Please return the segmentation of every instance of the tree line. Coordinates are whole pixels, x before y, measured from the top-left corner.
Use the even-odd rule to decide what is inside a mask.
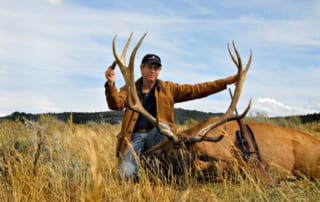
[[[34,121],[38,121],[40,118],[40,116],[47,115],[57,118],[59,120],[66,122],[72,117],[72,122],[78,124],[84,124],[90,121],[97,122],[106,122],[112,124],[117,124],[121,122],[123,115],[124,111],[108,111],[104,112],[74,112],[52,113],[48,113],[36,114],[20,112],[15,112],[8,116],[0,118],[0,121],[5,120],[17,120],[24,121],[25,119]],[[212,116],[219,116],[223,113],[210,113],[193,110],[187,110],[178,108],[174,110],[175,116],[175,122],[179,124],[183,124],[188,120],[193,119],[197,121],[201,121],[206,119]]]
[[[35,121],[39,120],[40,116],[45,115],[53,116],[59,120],[66,122],[72,117],[72,122],[78,124],[84,124],[90,121],[97,122],[106,122],[112,124],[117,124],[121,122],[123,115],[124,111],[108,111],[104,112],[74,112],[52,113],[35,114],[29,113],[19,112],[15,112],[8,116],[4,117],[0,117],[0,121],[7,120],[17,120],[24,121],[24,119]],[[183,124],[189,120],[201,121],[213,116],[221,116],[223,113],[213,113],[203,112],[195,110],[189,110],[178,108],[174,109],[175,117],[175,122],[178,124]],[[277,120],[279,119],[296,120],[304,124],[304,123],[320,121],[320,113],[311,114],[296,116],[278,117],[270,118]]]

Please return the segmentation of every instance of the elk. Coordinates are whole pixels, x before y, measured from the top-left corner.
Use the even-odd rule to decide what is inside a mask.
[[[113,53],[116,61],[121,71],[128,89],[127,105],[130,109],[139,113],[160,130],[163,135],[167,136],[166,140],[145,152],[147,156],[157,154],[161,161],[166,165],[169,163],[174,164],[172,172],[179,175],[185,172],[200,173],[210,170],[214,170],[213,175],[217,173],[222,173],[226,171],[232,172],[235,167],[243,165],[243,160],[239,154],[239,147],[235,133],[239,130],[239,125],[236,121],[244,118],[250,109],[251,100],[242,114],[238,115],[233,114],[240,96],[246,75],[251,65],[252,59],[252,50],[250,54],[246,67],[243,68],[241,57],[233,41],[232,44],[236,57],[232,52],[228,44],[228,50],[232,60],[237,68],[238,74],[238,79],[235,85],[234,95],[228,109],[222,117],[211,117],[193,127],[175,134],[172,131],[166,124],[160,122],[146,111],[143,107],[137,93],[134,76],[134,63],[136,54],[146,35],[145,33],[134,48],[130,57],[129,64],[127,67],[125,60],[127,49],[132,36],[132,33],[127,42],[120,58],[117,53],[115,44],[116,34],[113,40]],[[274,169],[282,179],[297,174],[302,174],[312,178],[320,177],[320,140],[312,135],[297,130],[280,127],[265,123],[251,121],[248,124],[254,133],[256,141],[259,147],[261,158],[267,169]],[[183,154],[187,154],[187,159]]]

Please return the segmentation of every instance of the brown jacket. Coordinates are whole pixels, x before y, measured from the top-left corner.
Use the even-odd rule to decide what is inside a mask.
[[[224,80],[219,80],[192,85],[188,84],[178,84],[168,81],[158,80],[155,90],[157,118],[159,121],[167,123],[173,130],[174,132],[176,131],[174,121],[174,103],[176,103],[190,100],[204,97],[217,92],[224,90],[226,87]],[[125,86],[121,88],[119,92],[115,86],[110,85],[106,82],[105,88],[105,92],[109,108],[113,110],[122,110],[126,108],[124,114],[122,122],[121,130],[117,137],[118,137],[118,141],[116,149],[117,157],[121,158],[126,146],[124,139],[125,136],[129,140],[131,139],[132,133],[139,115],[138,113],[133,111],[126,107],[127,87]],[[137,90],[142,81],[142,77],[136,81]]]

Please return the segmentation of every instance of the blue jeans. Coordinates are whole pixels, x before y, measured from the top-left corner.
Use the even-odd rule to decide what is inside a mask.
[[[137,156],[140,157],[141,153],[148,150],[149,149],[153,146],[162,142],[166,137],[159,132],[157,128],[154,128],[147,133],[134,133],[132,136],[131,140],[131,144],[136,153]],[[124,152],[124,156],[121,163],[119,165],[118,170],[121,178],[133,178],[137,179],[138,171],[138,166],[136,160],[133,155],[131,150],[128,146]]]

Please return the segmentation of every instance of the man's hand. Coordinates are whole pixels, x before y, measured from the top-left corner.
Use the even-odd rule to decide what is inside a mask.
[[[109,83],[114,83],[115,79],[115,69],[114,71],[116,64],[115,60],[107,69],[105,72],[105,77]]]

